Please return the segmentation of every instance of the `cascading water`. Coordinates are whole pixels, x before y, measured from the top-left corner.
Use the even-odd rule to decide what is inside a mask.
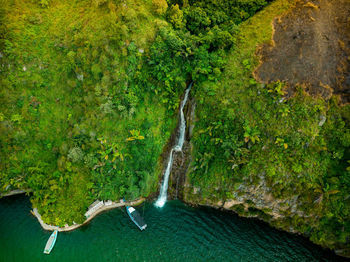
[[[169,157],[167,166],[165,171],[164,176],[163,184],[162,184],[159,196],[155,204],[155,206],[159,207],[163,207],[167,199],[167,195],[168,183],[171,170],[173,161],[173,153],[174,151],[179,152],[181,153],[185,138],[186,124],[186,122],[183,110],[186,103],[188,99],[188,95],[192,86],[192,82],[188,87],[185,92],[184,98],[181,104],[180,111],[180,120],[179,135],[177,139],[176,143],[172,149],[171,149]]]

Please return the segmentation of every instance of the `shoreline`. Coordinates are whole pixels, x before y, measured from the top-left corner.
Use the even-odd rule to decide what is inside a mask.
[[[109,205],[104,205],[99,208],[93,213],[81,224],[74,224],[70,226],[60,227],[51,225],[44,223],[39,212],[38,213],[37,207],[30,211],[33,216],[37,218],[40,224],[43,229],[48,231],[52,231],[56,230],[60,232],[67,232],[72,231],[80,227],[85,225],[102,212],[116,208],[121,207],[128,205],[139,205],[144,202],[147,198],[141,198],[136,200],[127,202],[123,202],[121,199],[120,202],[113,202]],[[310,241],[310,239],[299,233],[285,230],[272,226],[267,222],[258,217],[249,217],[243,216],[239,214],[233,210],[225,208],[225,205],[220,206],[216,206],[212,204],[200,204],[190,201],[185,201],[184,199],[180,199],[180,201],[187,205],[194,207],[207,207],[215,209],[224,212],[228,212],[233,213],[239,216],[239,217],[243,217],[249,219],[255,218],[265,223],[272,228],[276,228],[278,230],[282,232],[287,232],[296,235],[302,236]],[[320,246],[322,245],[314,244],[322,248],[329,250],[333,252],[337,255],[342,257],[349,258],[349,256],[343,254],[345,250],[339,249],[332,249],[325,247]],[[21,190],[17,189],[9,192],[6,194],[2,194],[1,197],[5,197],[25,193],[31,191],[25,190]]]
[[[52,231],[56,230],[60,232],[65,232],[72,231],[88,223],[95,217],[99,214],[105,211],[128,205],[132,205],[133,206],[138,205],[144,202],[146,198],[141,198],[136,200],[127,202],[123,202],[123,200],[120,200],[120,202],[112,202],[112,204],[108,205],[104,205],[94,211],[83,223],[79,224],[74,224],[70,226],[60,227],[47,224],[43,221],[40,214],[37,209],[38,208],[33,208],[33,210],[31,210],[32,215],[36,217],[43,229],[48,231]]]
[[[135,205],[139,205],[145,201],[147,199],[143,198],[141,198],[133,201],[123,202],[125,201],[121,200],[118,202],[113,202],[112,200],[112,203],[108,205],[104,205],[97,209],[90,215],[86,219],[83,223],[79,224],[74,224],[70,226],[60,227],[52,225],[46,224],[42,219],[40,214],[37,209],[38,208],[32,208],[34,209],[30,211],[33,216],[37,218],[38,221],[43,229],[48,231],[52,231],[56,230],[60,232],[65,232],[72,231],[88,223],[94,218],[101,213],[105,211],[128,205],[135,206]],[[23,194],[31,191],[30,189],[26,190],[16,189],[4,194],[1,194],[0,197],[6,197],[21,194]]]
[[[14,195],[23,194],[29,192],[30,192],[32,191],[28,189],[26,190],[16,189],[11,191],[10,191],[6,193],[1,194],[0,197],[6,197]]]

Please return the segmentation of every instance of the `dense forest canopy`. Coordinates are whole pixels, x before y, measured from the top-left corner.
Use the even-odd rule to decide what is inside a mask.
[[[256,52],[257,47],[271,40],[271,20],[292,6],[295,1],[289,0],[214,0],[189,1],[163,0],[133,1],[129,0],[87,0],[77,1],[49,0],[0,0],[0,144],[0,188],[3,192],[18,188],[31,190],[31,201],[39,210],[45,222],[61,226],[84,221],[85,210],[93,200],[146,197],[157,191],[161,170],[161,155],[176,125],[180,97],[189,81],[195,82],[192,94],[197,103],[196,121],[193,138],[193,159],[188,176],[191,184],[201,188],[201,198],[232,199],[240,195],[241,186],[258,185],[263,179],[274,198],[287,198],[298,195],[305,217],[285,213],[288,221],[276,221],[275,225],[286,229],[290,225],[310,237],[314,242],[331,247],[349,247],[350,223],[350,157],[350,106],[341,104],[337,95],[328,100],[311,96],[300,86],[295,88],[294,96],[286,97],[287,82],[279,81],[261,85],[254,77],[253,72],[259,62]],[[257,210],[252,206],[250,210],[266,217],[270,210]],[[248,211],[238,205],[237,212],[246,216]]]

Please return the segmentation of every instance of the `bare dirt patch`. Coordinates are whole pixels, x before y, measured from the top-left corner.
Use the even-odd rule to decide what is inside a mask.
[[[274,33],[272,42],[261,47],[257,52],[261,57],[261,63],[255,73],[256,78],[261,81],[266,83],[279,80],[289,82],[288,94],[293,93],[295,86],[298,85],[304,86],[309,93],[316,96],[320,95],[326,99],[330,98],[333,94],[340,94],[343,102],[350,102],[350,0],[298,0],[296,6],[288,13],[282,17],[276,18],[273,24],[274,28]]]

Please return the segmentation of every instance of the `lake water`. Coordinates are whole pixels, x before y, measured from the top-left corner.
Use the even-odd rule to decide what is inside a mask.
[[[0,199],[0,261],[8,262],[13,261],[61,261],[151,261],[299,261],[343,261],[342,258],[313,244],[304,238],[276,230],[257,220],[241,218],[231,213],[218,211],[210,208],[195,208],[189,207],[179,201],[168,201],[162,209],[154,207],[153,203],[147,203],[137,208],[144,217],[148,226],[146,230],[141,232],[130,220],[124,209],[116,209],[108,211],[96,217],[87,225],[71,232],[59,233],[56,244],[50,255],[43,254],[43,249],[51,233],[43,230],[37,220],[30,213],[31,205],[27,196],[20,195]]]

